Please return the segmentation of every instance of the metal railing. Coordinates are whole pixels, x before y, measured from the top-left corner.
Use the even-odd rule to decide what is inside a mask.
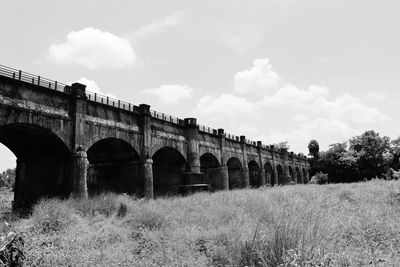
[[[232,134],[225,133],[225,138],[227,138],[227,139],[235,141],[240,142],[240,137]]]
[[[32,84],[62,92],[66,92],[65,88],[68,85],[36,75],[26,72],[9,67],[2,65],[0,65],[0,75],[14,79]]]
[[[181,125],[182,124],[182,120],[176,117],[163,113],[154,110],[150,110],[151,116],[154,118],[169,122],[179,125]]]
[[[137,109],[136,108],[133,104],[123,101],[107,96],[100,94],[88,91],[86,91],[86,95],[88,100],[103,104],[121,109],[129,111],[134,111]]]
[[[199,131],[204,132],[211,134],[217,135],[218,133],[219,132],[215,129],[210,127],[208,127],[200,124],[198,125]]]

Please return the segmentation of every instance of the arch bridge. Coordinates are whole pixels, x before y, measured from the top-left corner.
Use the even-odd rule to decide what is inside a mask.
[[[17,157],[16,179],[14,201],[14,206],[28,206],[44,196],[68,196],[72,194],[80,196],[106,191],[133,194],[150,198],[161,195],[175,194],[189,187],[206,186],[212,190],[227,190],[236,188],[308,182],[309,165],[306,157],[255,142],[247,140],[245,136],[236,136],[225,133],[223,129],[212,129],[198,124],[195,118],[180,119],[151,110],[149,105],[143,104],[137,106],[108,97],[86,91],[84,85],[77,83],[67,85],[0,65],[0,142],[9,148]]]

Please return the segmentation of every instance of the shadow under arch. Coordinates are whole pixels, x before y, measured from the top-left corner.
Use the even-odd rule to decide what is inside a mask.
[[[88,186],[88,191],[90,195],[97,194],[103,192],[109,192],[135,194],[139,196],[143,196],[144,181],[141,177],[141,160],[137,151],[128,143],[122,139],[114,138],[106,138],[98,141],[91,146],[87,151],[87,157],[89,162],[88,171],[88,178],[87,182]]]
[[[307,180],[307,173],[305,169],[303,167],[302,172],[302,180],[305,185],[308,181]]]
[[[266,182],[270,184],[272,186],[276,185],[275,184],[274,176],[274,172],[271,164],[270,163],[266,163],[265,165],[264,163],[264,168],[265,172]]]
[[[255,160],[251,160],[248,164],[249,176],[250,187],[257,187],[261,186],[261,181],[260,168],[256,161]]]
[[[276,166],[278,178],[278,185],[282,185],[284,184],[283,169],[281,165],[279,164]]]
[[[245,186],[245,181],[243,181],[243,168],[241,163],[240,160],[235,157],[231,157],[227,162],[229,181],[229,189],[232,189],[241,188]]]
[[[205,183],[210,185],[212,191],[219,190],[223,189],[223,183],[222,178],[220,174],[220,164],[218,160],[213,154],[209,153],[204,153],[200,158],[200,170],[204,175],[204,181]]]
[[[0,142],[12,151],[17,159],[16,175],[14,193],[14,208],[21,208],[30,207],[41,198],[46,197],[67,197],[71,192],[71,164],[72,158],[69,148],[59,136],[47,129],[36,125],[29,124],[15,123],[15,124],[0,125]]]
[[[185,184],[184,178],[184,174],[187,169],[187,164],[184,157],[179,151],[174,148],[170,147],[162,147],[154,153],[152,157],[153,161],[153,179],[154,195],[156,196],[175,195],[179,193],[178,186]]]
[[[297,184],[301,184],[302,182],[302,178],[300,170],[297,166],[295,169],[296,178],[296,182]]]

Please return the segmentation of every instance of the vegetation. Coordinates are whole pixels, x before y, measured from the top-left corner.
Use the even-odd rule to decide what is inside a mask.
[[[16,169],[14,168],[12,169],[10,168],[0,173],[0,187],[4,187],[13,188],[15,183],[15,175]]]
[[[352,182],[375,178],[384,178],[390,176],[390,168],[397,170],[400,166],[399,157],[400,159],[400,137],[391,141],[389,137],[384,136],[382,137],[376,131],[371,130],[363,133],[362,135],[351,138],[348,143],[346,142],[334,144],[325,152],[319,152],[318,155],[313,155],[313,159],[310,159],[310,164],[312,167],[312,173],[323,172],[329,174],[329,182]],[[313,145],[313,152],[316,153],[315,145]],[[311,143],[315,140],[311,140],[309,146],[309,150]]]
[[[26,266],[238,266],[396,266],[400,264],[400,226],[397,218],[400,214],[400,181],[373,180],[365,183],[318,185],[300,185],[218,192],[213,194],[200,193],[186,197],[158,199],[150,201],[138,200],[125,195],[105,194],[86,200],[73,199],[67,200],[50,199],[42,201],[36,205],[30,218],[14,220],[13,224],[17,231],[23,234],[25,241]]]

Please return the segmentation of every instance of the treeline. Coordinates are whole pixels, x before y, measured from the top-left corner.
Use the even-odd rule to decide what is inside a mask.
[[[392,140],[386,136],[381,136],[376,132],[371,130],[365,132],[361,135],[353,137],[347,142],[332,144],[327,151],[319,152],[319,146],[317,140],[311,140],[308,147],[311,157],[309,160],[313,175],[320,172],[328,174],[329,183],[349,182],[353,182],[372,179],[373,178],[390,178],[393,169],[398,170],[400,166],[400,136]]]

